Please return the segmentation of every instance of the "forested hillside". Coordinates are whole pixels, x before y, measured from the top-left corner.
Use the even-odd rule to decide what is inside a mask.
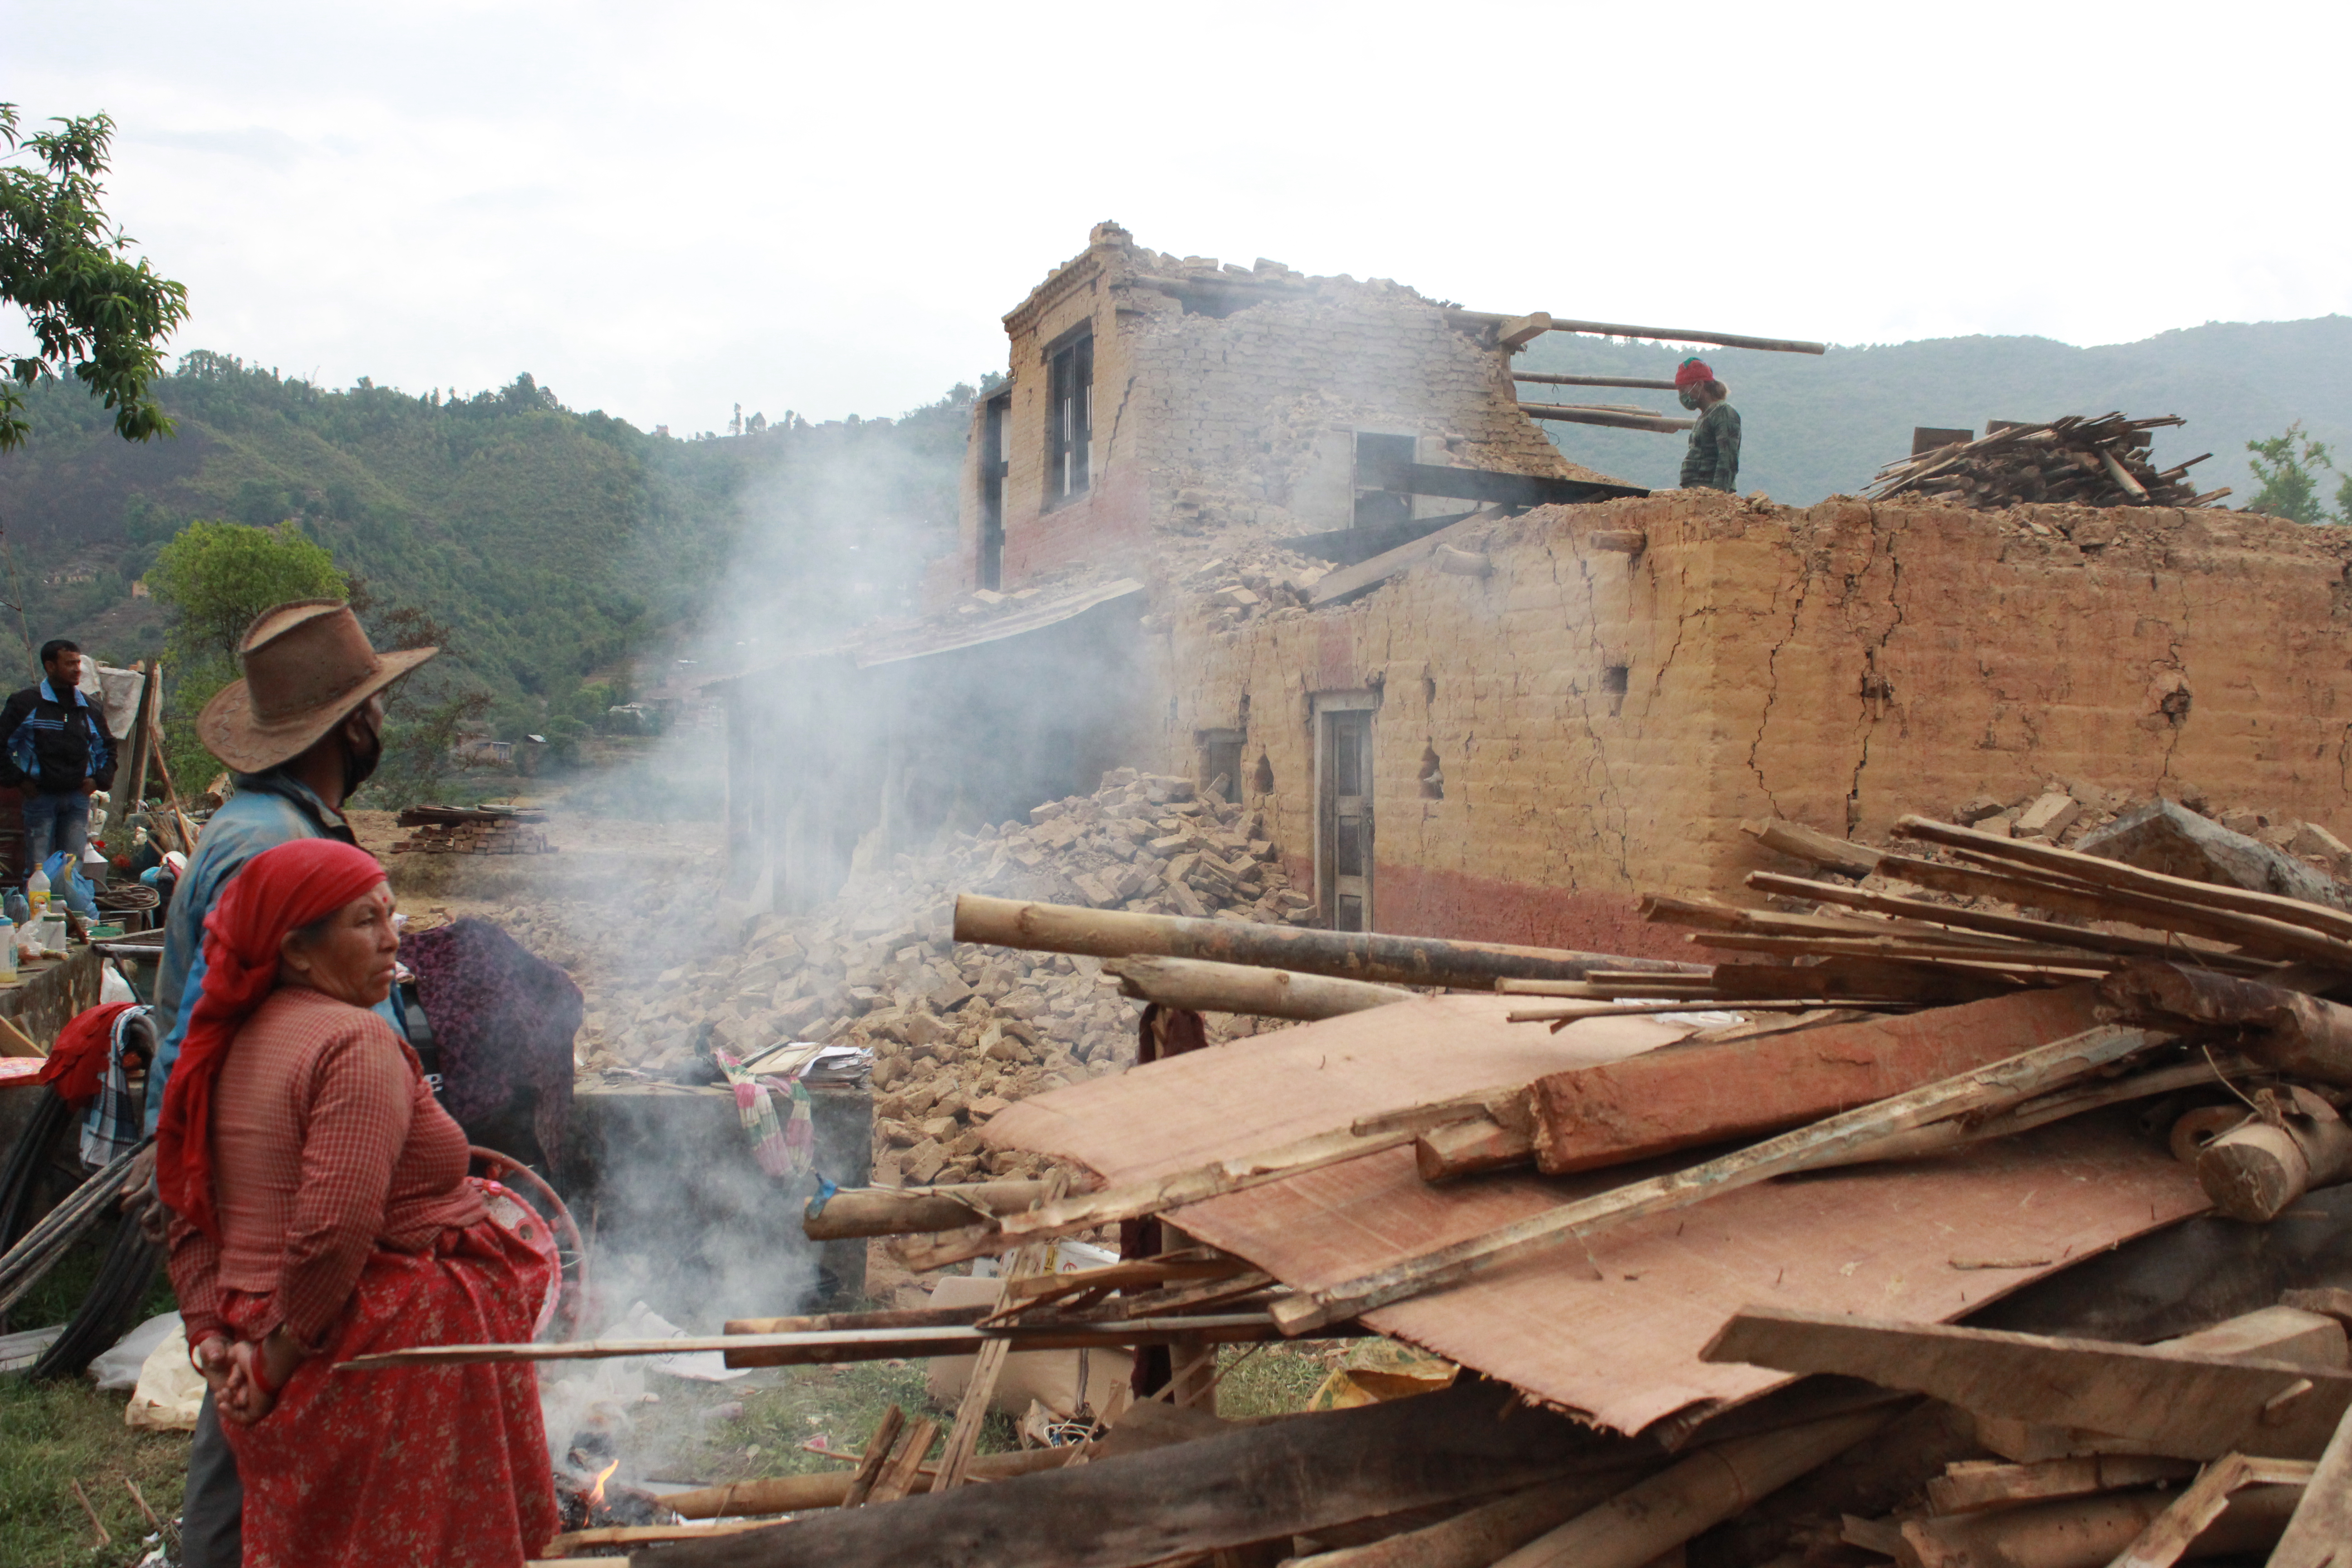
[[[2333,316],[2291,322],[2210,323],[2134,342],[2082,349],[2041,338],[1975,337],[1833,349],[1826,356],[1683,348],[1550,333],[1538,340],[1517,361],[1517,369],[1665,379],[1685,355],[1700,353],[1726,382],[1745,425],[1740,485],[1797,505],[1862,489],[1884,462],[1908,454],[1914,426],[1969,427],[1982,435],[1988,419],[2040,421],[2068,414],[2183,415],[2188,425],[2158,434],[2156,450],[2167,465],[2210,451],[2215,456],[2190,472],[2201,489],[2232,486],[2231,505],[2252,499],[2245,441],[2276,436],[2297,419],[2352,468],[2352,318]],[[1552,436],[1575,458],[1637,484],[1674,485],[1684,445],[1682,437],[1553,425]],[[1522,385],[1523,400],[1629,403],[1680,415],[1670,392]]]
[[[500,391],[462,398],[362,385],[332,392],[212,353],[190,354],[160,391],[178,434],[142,445],[121,441],[105,412],[75,386],[43,384],[30,397],[31,441],[0,458],[0,520],[30,638],[73,635],[110,659],[159,651],[163,616],[131,589],[163,542],[192,519],[215,518],[260,524],[293,518],[384,606],[415,606],[450,629],[452,652],[505,709],[527,710],[668,637],[689,632],[738,556],[795,560],[825,592],[803,591],[801,574],[776,574],[773,608],[812,629],[909,605],[924,541],[951,527],[970,388],[899,418],[812,425],[795,420],[740,437],[683,440],[645,433],[599,412],[573,413],[526,374]],[[789,536],[793,551],[781,558],[771,534]]]

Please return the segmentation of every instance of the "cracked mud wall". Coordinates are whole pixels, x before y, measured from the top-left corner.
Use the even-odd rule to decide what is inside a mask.
[[[1190,771],[1198,730],[1245,730],[1242,789],[1287,851],[1302,887],[1313,887],[1313,697],[1374,690],[1375,922],[1380,928],[1635,952],[1687,954],[1682,944],[1633,915],[1643,891],[1745,897],[1738,879],[1763,864],[1738,824],[1773,812],[1831,832],[1878,838],[1903,812],[1945,813],[1978,793],[2010,797],[2054,776],[2137,795],[2200,795],[2352,830],[2352,534],[2227,513],[2044,508],[1990,513],[1874,507],[1842,499],[1802,511],[1723,496],[1675,493],[1596,507],[1544,509],[1454,542],[1491,563],[1486,577],[1418,566],[1353,604],[1318,611],[1282,610],[1224,631],[1174,610],[1155,650],[1169,693],[1163,765]],[[1632,556],[1592,548],[1595,533],[1639,531],[1648,546]]]

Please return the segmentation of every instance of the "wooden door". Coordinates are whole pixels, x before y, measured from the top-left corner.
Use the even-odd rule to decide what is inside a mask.
[[[1371,710],[1368,708],[1343,708],[1318,712],[1320,730],[1318,794],[1318,877],[1321,905],[1334,931],[1372,930],[1373,805],[1372,793]]]

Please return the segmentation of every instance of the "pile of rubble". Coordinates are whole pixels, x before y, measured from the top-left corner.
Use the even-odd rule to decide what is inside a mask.
[[[634,1001],[608,999],[583,1031],[582,1066],[619,1078],[694,1075],[713,1047],[741,1055],[788,1038],[863,1046],[875,1051],[877,1170],[917,1184],[1035,1173],[1036,1159],[982,1150],[977,1130],[1005,1105],[1045,1089],[1120,1070],[1135,1059],[1138,1011],[1089,957],[957,948],[948,931],[952,896],[967,889],[1108,910],[1305,926],[1314,923],[1313,899],[1294,888],[1260,816],[1225,799],[1226,781],[1198,791],[1191,781],[1118,769],[1097,793],[1038,805],[1030,819],[955,835],[926,856],[898,855],[887,876],[872,876],[819,915],[760,917],[738,950],[675,965]]]

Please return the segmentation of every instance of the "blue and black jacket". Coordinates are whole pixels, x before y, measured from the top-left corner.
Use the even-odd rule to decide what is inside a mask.
[[[79,793],[85,778],[93,779],[100,789],[110,788],[115,770],[115,744],[100,709],[79,689],[69,690],[70,706],[59,700],[47,678],[37,685],[17,691],[0,710],[0,786],[52,794]]]

